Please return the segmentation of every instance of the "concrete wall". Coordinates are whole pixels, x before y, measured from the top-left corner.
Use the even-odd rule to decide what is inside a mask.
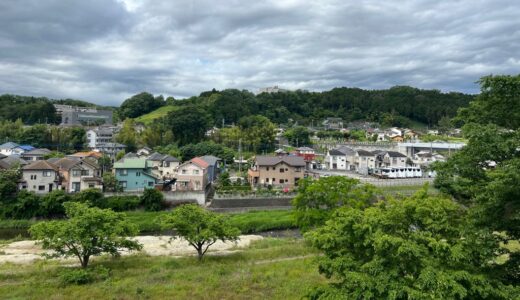
[[[200,205],[205,205],[205,201],[206,197],[204,191],[189,191],[185,192],[163,192],[164,198],[166,202],[174,203],[177,202],[181,203],[188,202],[195,202]],[[134,192],[112,193],[104,193],[105,197],[116,196],[142,196],[143,192],[139,191],[140,192]]]
[[[214,209],[225,208],[235,208],[258,207],[290,207],[293,197],[266,197],[264,198],[225,198],[213,199],[211,203],[210,208]]]

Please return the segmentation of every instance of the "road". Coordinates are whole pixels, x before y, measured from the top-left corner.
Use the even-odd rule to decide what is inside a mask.
[[[421,178],[409,178],[387,179],[380,179],[351,172],[344,171],[340,171],[322,170],[315,170],[315,172],[319,173],[321,177],[326,176],[344,176],[357,179],[364,183],[368,183],[372,184],[376,186],[415,186],[422,185],[427,182],[433,185],[433,178],[427,178],[429,177]]]

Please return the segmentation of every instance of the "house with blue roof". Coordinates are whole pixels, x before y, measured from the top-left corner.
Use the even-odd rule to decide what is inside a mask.
[[[142,191],[147,188],[154,188],[156,183],[160,180],[152,173],[153,163],[145,158],[125,158],[116,162],[113,167],[116,178],[125,192],[132,191]]]
[[[1,145],[0,146],[0,154],[7,155],[7,156],[14,155],[20,155],[26,152],[30,151],[34,149],[35,148],[29,145],[20,145],[16,143],[12,142],[8,142]]]

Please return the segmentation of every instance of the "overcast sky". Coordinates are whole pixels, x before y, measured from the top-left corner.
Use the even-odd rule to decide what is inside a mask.
[[[353,0],[317,1],[275,0],[271,1],[117,0],[0,0],[0,94],[9,93],[57,98],[75,98],[106,105],[117,105],[129,96],[142,91],[180,98],[197,95],[204,90],[234,88],[256,91],[260,87],[276,85],[290,89],[326,90],[340,86],[380,89],[398,85],[408,85],[424,88],[477,93],[479,88],[475,81],[487,74],[520,74],[520,2],[516,0],[473,0],[357,1]]]

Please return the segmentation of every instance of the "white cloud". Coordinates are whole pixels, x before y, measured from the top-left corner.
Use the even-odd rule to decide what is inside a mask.
[[[393,85],[406,85],[450,91],[477,92],[476,80],[483,75],[518,72],[520,57],[520,4],[513,0],[409,1],[285,1],[154,1],[148,0],[80,1],[34,0],[25,5],[13,0],[0,2],[0,92],[61,98],[68,97],[87,100],[102,104],[117,105],[130,95],[144,90],[157,94],[187,97],[211,89],[235,88],[252,90],[276,84],[283,87],[322,90],[340,86],[357,86],[363,88],[387,88]]]

